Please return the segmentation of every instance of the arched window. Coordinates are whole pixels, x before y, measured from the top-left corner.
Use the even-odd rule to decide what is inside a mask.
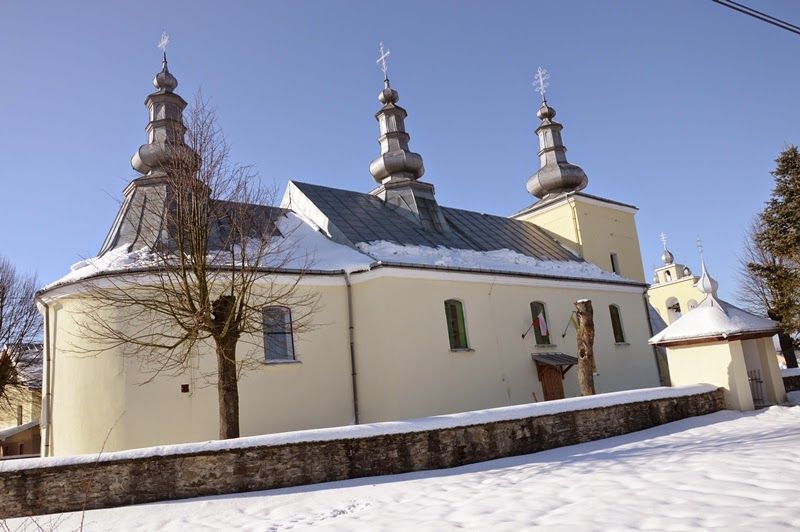
[[[667,309],[668,316],[667,322],[670,324],[677,320],[682,315],[682,311],[678,300],[674,297],[671,297],[666,300],[665,304]]]
[[[291,312],[289,308],[277,306],[271,306],[262,308],[262,320],[264,340],[265,358],[266,362],[275,361],[281,361],[294,360],[295,356],[293,341]]]
[[[665,271],[664,274],[665,280],[666,282],[670,282],[672,279],[672,277],[671,272],[667,271]]]
[[[551,344],[549,326],[546,315],[544,303],[539,301],[535,301],[530,304],[532,319],[532,324],[535,335],[535,340],[537,345],[547,345]]]
[[[614,337],[616,343],[625,343],[625,337],[623,328],[622,323],[620,310],[617,305],[611,304],[613,305],[609,305],[609,309]]]
[[[463,308],[463,304],[457,300],[452,299],[444,301],[445,312],[449,341],[451,349],[468,349],[466,329]]]

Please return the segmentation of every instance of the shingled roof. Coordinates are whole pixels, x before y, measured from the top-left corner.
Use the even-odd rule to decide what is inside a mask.
[[[326,229],[333,238],[350,245],[379,241],[387,241],[402,245],[441,247],[479,251],[492,251],[506,249],[540,260],[584,262],[583,260],[562,246],[540,228],[531,223],[504,217],[460,209],[440,207],[449,227],[449,232],[426,229],[416,220],[397,207],[392,206],[369,194],[292,181],[289,186],[297,190],[320,211],[327,220]],[[293,204],[288,207],[296,210],[299,205]]]

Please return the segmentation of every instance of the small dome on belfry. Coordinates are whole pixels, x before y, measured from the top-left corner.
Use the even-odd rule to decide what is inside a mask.
[[[168,71],[168,64],[165,51],[164,53],[162,63],[162,70],[156,74],[153,80],[153,85],[157,90],[162,91],[172,92],[178,87],[178,80]]]

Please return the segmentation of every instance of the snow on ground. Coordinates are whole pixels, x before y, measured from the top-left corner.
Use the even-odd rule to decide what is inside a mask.
[[[783,530],[800,528],[800,499],[796,495],[796,481],[800,476],[800,407],[775,407],[750,413],[727,411],[689,419],[624,436],[532,454],[450,469],[345,481],[302,487],[90,511],[83,516],[85,531],[155,530],[166,531],[201,530],[442,530],[462,528],[473,530],[624,530],[695,530],[700,529]],[[54,525],[60,530],[73,530],[79,526],[82,515],[77,514],[10,520],[6,523],[11,530],[30,531]]]
[[[407,264],[462,268],[476,270],[484,270],[564,277],[619,281],[631,281],[616,274],[604,271],[597,266],[588,262],[566,261],[546,261],[527,256],[508,249],[489,251],[482,251],[411,245],[401,245],[382,240],[356,244],[359,250],[381,261]]]

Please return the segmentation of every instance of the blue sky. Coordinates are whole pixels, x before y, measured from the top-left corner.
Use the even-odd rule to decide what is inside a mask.
[[[637,221],[646,272],[660,261],[659,232],[666,231],[677,260],[699,270],[695,239],[703,237],[709,269],[720,280],[722,297],[733,298],[737,256],[746,227],[770,195],[774,158],[788,144],[800,142],[798,94],[800,37],[703,0],[532,1],[274,2],[2,2],[0,9],[0,195],[3,207],[0,252],[47,283],[66,273],[72,263],[96,253],[114,217],[126,183],[135,176],[128,160],[145,138],[146,111],[142,104],[161,61],[156,43],[162,31],[170,33],[169,66],[181,83],[177,91],[189,101],[199,88],[215,106],[236,160],[255,164],[264,180],[283,188],[289,178],[366,192],[374,185],[367,166],[377,153],[376,97],[383,78],[375,63],[380,40],[391,50],[390,77],[407,111],[412,150],[423,154],[427,181],[434,183],[441,204],[506,215],[534,202],[525,189],[526,178],[538,168],[536,136],[538,98],[530,84],[537,66],[545,66],[552,74],[548,100],[557,109],[570,161],[583,167],[590,179],[586,192],[638,205]],[[800,4],[796,0],[749,1],[756,7],[800,24]]]

